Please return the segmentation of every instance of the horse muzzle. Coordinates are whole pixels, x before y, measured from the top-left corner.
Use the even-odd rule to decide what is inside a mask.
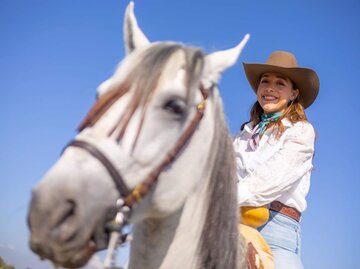
[[[106,215],[101,217],[101,223],[91,223],[80,217],[84,214],[75,202],[69,199],[60,200],[55,198],[50,200],[43,197],[45,195],[39,195],[38,190],[34,189],[33,193],[28,216],[28,224],[30,231],[30,238],[29,242],[31,250],[42,258],[51,260],[55,264],[67,268],[78,268],[84,266],[95,252],[106,247],[109,239],[109,234],[106,229],[106,225],[110,220],[114,218],[116,211],[115,207],[108,209]]]

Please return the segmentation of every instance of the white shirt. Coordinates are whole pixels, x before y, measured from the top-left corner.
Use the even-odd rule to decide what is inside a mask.
[[[314,151],[315,133],[311,124],[307,122],[298,122],[293,124],[287,119],[282,120],[285,130],[279,139],[276,138],[276,132],[273,127],[266,130],[260,140],[258,147],[253,151],[248,145],[248,141],[251,137],[253,123],[248,123],[236,138],[233,143],[236,156],[238,183],[238,202],[240,206],[260,206],[268,204],[275,200],[279,201],[288,206],[295,207],[298,211],[302,212],[307,208],[306,198],[310,185],[310,179],[311,171],[313,167],[312,162]]]

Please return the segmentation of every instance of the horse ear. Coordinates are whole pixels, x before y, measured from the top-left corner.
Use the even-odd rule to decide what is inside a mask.
[[[134,3],[131,1],[128,5],[126,9],[124,21],[124,39],[125,43],[126,51],[127,54],[131,53],[134,49],[147,45],[150,43],[149,41],[142,31],[139,27],[136,18],[134,14]]]
[[[204,69],[202,82],[205,87],[209,87],[213,84],[218,82],[221,76],[222,72],[234,64],[235,64],[242,50],[246,44],[250,37],[250,35],[246,34],[240,43],[235,47],[227,50],[215,52],[210,54],[205,57],[205,65]]]

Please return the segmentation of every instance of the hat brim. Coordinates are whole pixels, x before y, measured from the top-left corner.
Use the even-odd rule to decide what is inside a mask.
[[[288,68],[265,64],[243,63],[244,69],[249,83],[255,92],[256,93],[261,77],[265,73],[278,73],[287,77],[294,83],[296,88],[299,90],[301,98],[304,108],[309,107],[315,100],[318,94],[320,84],[319,79],[315,71],[311,69],[307,68],[299,67]]]

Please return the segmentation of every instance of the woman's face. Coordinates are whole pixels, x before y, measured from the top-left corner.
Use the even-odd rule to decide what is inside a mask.
[[[261,77],[257,92],[257,99],[259,103],[263,109],[265,113],[269,113],[282,112],[286,109],[290,101],[294,100],[298,95],[299,91],[297,89],[293,89],[293,85],[290,79],[281,75],[277,73],[266,73]]]

